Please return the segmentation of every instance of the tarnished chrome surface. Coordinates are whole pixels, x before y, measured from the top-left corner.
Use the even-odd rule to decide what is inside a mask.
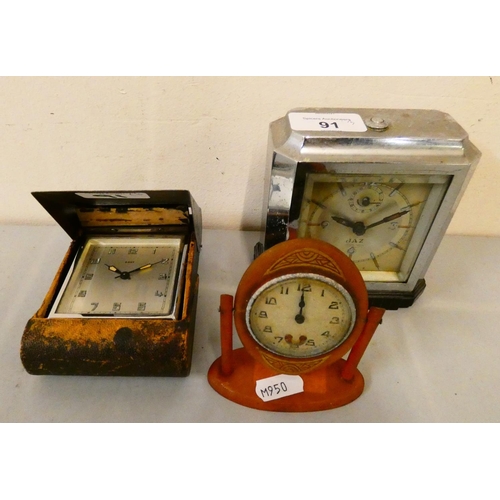
[[[268,195],[265,201],[263,224],[266,228],[260,241],[264,250],[289,238],[291,228],[296,227],[301,195],[297,179],[313,169],[315,164],[320,164],[324,171],[339,174],[399,174],[450,175],[450,183],[407,280],[399,283],[374,282],[367,281],[368,291],[388,291],[404,292],[413,290],[426,271],[450,221],[481,154],[469,140],[467,132],[448,114],[433,110],[311,108],[297,108],[270,124],[268,147]],[[304,114],[314,116],[317,122],[319,114],[324,114],[326,126],[332,113],[338,114],[344,120],[338,130],[332,126],[318,130],[318,125],[302,126]]]

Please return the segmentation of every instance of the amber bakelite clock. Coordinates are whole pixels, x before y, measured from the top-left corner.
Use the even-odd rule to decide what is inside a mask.
[[[432,110],[350,109],[302,108],[290,111],[286,116],[271,123],[268,150],[269,184],[265,197],[265,233],[256,248],[256,254],[286,239],[301,238],[315,238],[331,243],[342,251],[359,269],[367,286],[370,303],[389,309],[411,306],[426,287],[424,275],[438,247],[480,156],[464,129],[447,114]]]
[[[313,239],[296,239],[281,243],[266,251],[254,261],[243,275],[234,298],[234,324],[244,348],[232,350],[232,333],[233,297],[228,295],[221,296],[221,356],[210,368],[208,379],[213,388],[223,396],[237,403],[254,408],[277,411],[312,411],[333,408],[347,404],[361,395],[365,381],[356,367],[385,310],[375,307],[369,310],[366,287],[358,269],[346,255],[328,243]],[[342,357],[349,353],[347,360]]]

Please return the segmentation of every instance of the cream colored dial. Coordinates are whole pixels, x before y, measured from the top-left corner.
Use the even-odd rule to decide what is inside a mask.
[[[253,294],[248,304],[246,314],[247,327],[256,341],[264,348],[276,354],[294,358],[304,358],[316,356],[329,352],[344,342],[352,330],[356,315],[354,304],[350,296],[342,286],[329,278],[309,273],[298,273],[288,275],[269,281]]]
[[[426,234],[424,230],[416,234],[420,240],[420,246],[411,244],[430,194],[437,188],[434,184],[429,183],[426,176],[401,177],[388,175],[373,176],[369,175],[334,176],[326,174],[311,174],[305,187],[298,228],[298,237],[310,237],[329,242],[348,255],[362,272],[379,272],[392,273],[392,280],[402,280],[406,278],[399,273],[410,249],[416,256]],[[387,274],[381,280],[391,280],[391,275]],[[444,183],[438,185],[440,191]],[[431,219],[425,222],[430,225]]]

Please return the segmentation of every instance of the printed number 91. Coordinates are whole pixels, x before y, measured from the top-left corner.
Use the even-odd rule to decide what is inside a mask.
[[[329,123],[324,121],[320,121],[322,122],[319,122],[320,127],[326,129],[332,126],[337,129],[339,128],[337,123],[335,122]]]

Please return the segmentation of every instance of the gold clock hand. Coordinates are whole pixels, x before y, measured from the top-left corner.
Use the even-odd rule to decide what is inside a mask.
[[[118,269],[116,266],[112,265],[105,264],[109,271],[119,274],[114,278],[116,279],[120,278],[123,279],[130,279],[129,272],[124,272]]]
[[[166,259],[162,259],[162,260],[152,263],[146,264],[130,271],[128,271],[128,274],[148,269],[159,263],[163,263],[167,260]]]
[[[109,270],[116,273],[121,274],[122,274],[122,271],[121,271],[116,267],[112,265],[105,264],[108,269]]]
[[[154,263],[149,263],[134,269],[130,271],[120,271],[114,266],[108,266],[108,268],[114,272],[120,273],[118,274],[120,275],[114,278],[116,279],[120,278],[124,280],[129,280],[132,278],[129,276],[133,273],[151,268],[152,267],[157,264],[162,263],[166,261],[166,258],[161,260]]]

